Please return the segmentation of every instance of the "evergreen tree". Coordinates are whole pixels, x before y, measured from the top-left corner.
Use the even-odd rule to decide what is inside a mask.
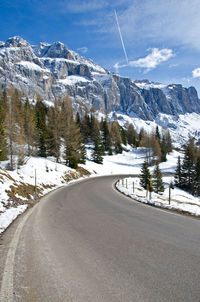
[[[153,188],[156,193],[162,192],[164,191],[164,187],[162,179],[162,174],[160,170],[158,162],[157,162],[154,170],[152,178],[152,182]]]
[[[145,161],[142,166],[141,171],[141,173],[139,177],[140,177],[140,184],[143,188],[147,190],[149,188],[150,184],[151,175],[149,170],[147,162]]]
[[[122,127],[120,127],[121,136],[122,142],[126,147],[127,144],[127,134],[126,130]]]
[[[100,134],[100,126],[98,121],[92,114],[90,117],[90,135],[89,135],[92,141],[94,142],[96,139]]]
[[[165,139],[166,151],[168,155],[170,152],[172,152],[173,147],[172,142],[171,136],[169,130],[164,134]]]
[[[97,138],[94,143],[94,147],[92,155],[92,158],[94,162],[99,164],[103,164],[103,153],[102,146],[100,142],[99,138]]]
[[[180,188],[182,187],[183,183],[182,174],[182,170],[180,156],[178,156],[177,166],[176,169],[174,177],[174,182],[175,186],[179,187]]]
[[[196,163],[195,167],[195,171],[194,186],[193,184],[194,188],[194,193],[196,196],[200,196],[200,157],[198,157]]]
[[[105,120],[103,120],[102,124],[102,128],[103,142],[105,149],[105,151],[108,151],[109,155],[112,155],[112,148],[111,135],[110,124],[109,126],[108,122],[106,118]]]
[[[7,96],[6,99],[2,96],[0,99],[0,161],[8,159],[7,158],[7,153],[8,153],[6,137],[5,126],[4,122],[5,122],[6,113],[7,101]]]
[[[59,162],[60,157],[61,139],[61,134],[60,115],[61,115],[60,110],[61,112],[60,107],[58,101],[55,101],[54,106],[49,108],[47,116],[48,123],[47,124],[47,153],[49,156],[53,156],[56,158],[56,162]]]
[[[139,146],[143,146],[142,142],[145,136],[146,136],[146,132],[145,132],[144,128],[141,128],[140,130],[138,140],[139,138]]]
[[[159,133],[159,128],[160,127],[156,126],[156,131],[155,135],[158,141],[160,142],[161,138],[160,131]]]
[[[88,114],[86,113],[88,112],[86,112],[84,117],[82,121],[81,122],[80,130],[83,137],[83,141],[86,143],[88,140],[90,136],[90,118]]]
[[[38,98],[36,104],[35,108],[36,120],[36,124],[38,135],[38,146],[39,150],[38,151],[38,155],[42,157],[46,157],[47,155],[47,129],[46,124],[47,108],[41,98]]]
[[[167,158],[167,150],[165,138],[163,136],[161,143],[160,142],[161,153],[161,157],[160,161],[162,162],[166,162]]]
[[[193,193],[194,186],[195,168],[195,151],[194,140],[189,140],[188,144],[185,149],[184,160],[183,158],[182,169],[182,188]]]
[[[85,148],[83,147],[82,138],[79,126],[76,122],[73,117],[73,109],[71,103],[71,102],[67,96],[62,103],[61,117],[62,133],[63,140],[64,138],[65,153],[64,157],[66,162],[66,165],[72,168],[77,168],[79,162],[83,163],[85,160]]]

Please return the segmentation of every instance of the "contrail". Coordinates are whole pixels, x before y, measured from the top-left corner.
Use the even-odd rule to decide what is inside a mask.
[[[121,41],[121,42],[125,56],[125,58],[128,65],[129,63],[125,47],[123,39],[120,28],[118,20],[118,18],[116,10],[114,10],[116,21],[120,37]]]

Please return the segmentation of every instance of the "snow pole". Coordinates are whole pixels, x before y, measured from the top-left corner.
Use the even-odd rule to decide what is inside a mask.
[[[171,183],[169,186],[169,204],[170,206],[171,198]]]
[[[126,179],[126,190],[128,188],[127,177]]]
[[[134,180],[133,182],[133,194],[134,192]]]
[[[152,185],[152,180],[150,176],[149,187],[149,192],[150,192],[149,196],[149,200],[151,200],[153,188]]]
[[[34,198],[36,201],[37,197],[37,183],[36,172],[36,168],[35,171],[35,180],[34,193]]]

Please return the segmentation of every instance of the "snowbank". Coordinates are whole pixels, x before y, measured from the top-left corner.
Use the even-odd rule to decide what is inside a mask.
[[[200,198],[195,197],[188,193],[184,191],[177,188],[171,190],[171,197],[169,203],[169,186],[174,177],[162,177],[165,185],[165,191],[161,194],[157,194],[152,192],[150,198],[150,193],[147,194],[146,190],[142,188],[139,184],[139,178],[127,178],[119,180],[116,185],[117,189],[124,194],[131,197],[131,198],[140,202],[156,206],[163,208],[177,210],[181,212],[189,213],[196,216],[200,216]]]

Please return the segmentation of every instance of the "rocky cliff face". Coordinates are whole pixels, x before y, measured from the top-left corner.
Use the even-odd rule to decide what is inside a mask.
[[[4,42],[0,42],[0,86],[2,90],[12,85],[23,92],[23,94],[33,99],[40,95],[44,100],[53,102],[56,98],[58,99],[66,95],[70,97],[74,106],[77,110],[83,107],[89,109],[93,106],[97,110],[104,112],[117,111],[121,111],[129,115],[138,117],[148,120],[153,120],[160,113],[176,115],[192,112],[200,113],[200,103],[195,88],[191,87],[187,89],[179,85],[171,85],[167,86],[147,81],[134,81],[109,72],[92,61],[88,60],[67,48],[64,44],[57,42],[52,44],[42,43],[36,46],[32,46],[26,41],[19,37],[13,37]]]

